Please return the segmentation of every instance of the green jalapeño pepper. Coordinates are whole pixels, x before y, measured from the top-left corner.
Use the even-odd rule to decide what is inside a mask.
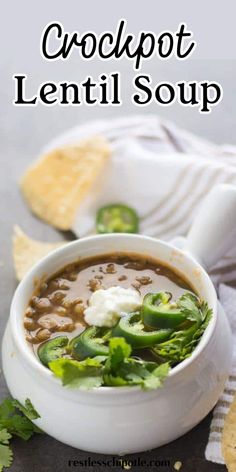
[[[135,210],[123,204],[112,204],[103,207],[98,211],[96,219],[96,228],[98,233],[137,233],[139,228],[139,220],[137,214]]]
[[[45,342],[40,345],[37,352],[40,360],[43,365],[48,366],[49,362],[50,362],[59,358],[66,354],[66,348],[68,344],[69,340],[66,336],[59,336]]]
[[[152,328],[175,328],[186,320],[186,315],[184,311],[179,307],[177,303],[169,303],[172,296],[169,292],[159,292],[157,293],[149,293],[144,297],[143,302],[141,309],[141,315],[143,323],[148,326]]]
[[[111,334],[111,330],[107,328],[103,328],[92,326],[85,330],[79,335],[70,341],[69,349],[73,358],[80,360],[83,360],[88,357],[103,356],[107,356],[109,353],[108,341]]]
[[[120,337],[124,337],[131,346],[135,348],[143,348],[153,346],[162,342],[170,338],[170,337],[174,330],[168,329],[159,330],[151,331],[146,331],[143,323],[139,313],[131,313],[121,318],[118,324],[113,328],[112,332],[113,336]]]

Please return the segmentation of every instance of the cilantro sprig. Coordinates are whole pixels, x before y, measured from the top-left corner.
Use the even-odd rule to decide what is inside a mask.
[[[197,297],[191,294],[184,294],[179,300],[179,305],[186,314],[186,319],[191,322],[190,326],[184,329],[174,332],[168,340],[155,346],[152,350],[157,355],[160,360],[167,362],[172,366],[184,360],[190,356],[198,344],[203,334],[207,327],[212,316],[212,309],[209,308],[207,303],[198,299]]]
[[[42,431],[31,421],[40,417],[29,399],[26,399],[24,406],[18,400],[7,398],[0,405],[0,472],[2,472],[5,467],[7,468],[11,466],[13,459],[13,453],[10,445],[10,441],[13,436],[17,436],[26,441],[35,433],[41,433]]]
[[[62,382],[64,386],[69,386],[72,388],[79,388],[83,390],[101,386],[102,384],[102,368],[103,366],[101,362],[95,358],[92,359],[90,358],[80,362],[75,360],[64,358],[60,358],[50,362],[49,365],[50,368],[57,377],[61,378]]]
[[[49,366],[53,373],[62,380],[63,385],[72,388],[79,388],[83,390],[98,387],[103,385],[110,386],[130,386],[138,385],[147,390],[157,388],[161,386],[169,371],[169,364],[166,363],[159,366],[154,362],[147,362],[140,359],[131,358],[131,348],[124,338],[114,338],[110,338],[109,347],[109,356],[99,356],[81,361],[63,358],[50,362]]]
[[[206,306],[208,309],[206,302],[202,302],[197,296],[191,293],[184,293],[179,299],[177,303],[178,306],[181,310],[186,316],[186,319],[190,321],[199,323],[199,324],[204,320],[205,314],[205,310]]]

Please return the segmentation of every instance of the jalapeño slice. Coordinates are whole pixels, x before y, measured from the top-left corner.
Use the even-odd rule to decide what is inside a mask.
[[[111,333],[110,329],[106,328],[91,326],[83,331],[81,334],[72,339],[69,345],[69,349],[73,358],[81,360],[91,357],[108,355],[109,351],[108,343]]]
[[[169,339],[174,330],[168,329],[162,329],[150,331],[146,331],[143,323],[139,313],[135,312],[127,315],[121,318],[118,324],[113,328],[112,332],[113,336],[120,337],[124,337],[129,344],[134,348],[143,348],[153,346]]]
[[[98,233],[137,233],[139,229],[139,219],[136,211],[132,208],[123,204],[112,204],[103,207],[98,210],[96,220],[96,229]]]

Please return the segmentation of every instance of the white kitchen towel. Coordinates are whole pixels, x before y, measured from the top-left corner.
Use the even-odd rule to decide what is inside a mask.
[[[75,223],[72,229],[79,237],[93,233],[96,210],[103,205],[116,202],[123,202],[137,209],[141,220],[141,233],[169,241],[179,235],[185,236],[200,204],[210,189],[219,183],[231,183],[236,185],[236,146],[217,146],[195,136],[156,116],[144,115],[92,122],[75,127],[49,144],[46,150],[70,143],[74,143],[83,138],[94,135],[103,134],[110,142],[113,150],[111,160],[103,174],[79,209]],[[213,267],[209,270],[214,282],[218,289],[219,297],[231,322],[234,333],[236,346],[236,291],[226,285],[236,286],[236,245],[229,253]],[[224,393],[215,409],[208,444],[206,450],[206,459],[223,464],[220,441],[224,418],[236,388],[235,376],[236,364],[236,354],[231,376]]]

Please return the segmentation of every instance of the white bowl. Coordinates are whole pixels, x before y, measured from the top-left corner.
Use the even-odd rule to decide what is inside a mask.
[[[23,403],[29,397],[41,417],[36,422],[45,432],[57,439],[76,448],[100,453],[119,454],[131,453],[150,449],[166,443],[184,434],[204,418],[213,407],[222,391],[228,374],[232,351],[231,334],[225,314],[219,308],[215,290],[209,277],[201,265],[188,254],[164,242],[143,236],[119,234],[92,237],[78,240],[56,250],[41,261],[30,271],[19,285],[13,299],[10,318],[3,340],[3,370],[11,395]],[[213,310],[213,316],[199,344],[191,356],[172,370],[161,389],[144,392],[137,387],[121,388],[103,387],[89,391],[71,390],[63,387],[58,379],[54,378],[53,374],[38,361],[25,339],[23,324],[23,314],[34,288],[35,279],[39,279],[45,275],[49,276],[67,264],[78,259],[117,251],[150,256],[180,272],[190,281],[201,297],[205,299]]]

